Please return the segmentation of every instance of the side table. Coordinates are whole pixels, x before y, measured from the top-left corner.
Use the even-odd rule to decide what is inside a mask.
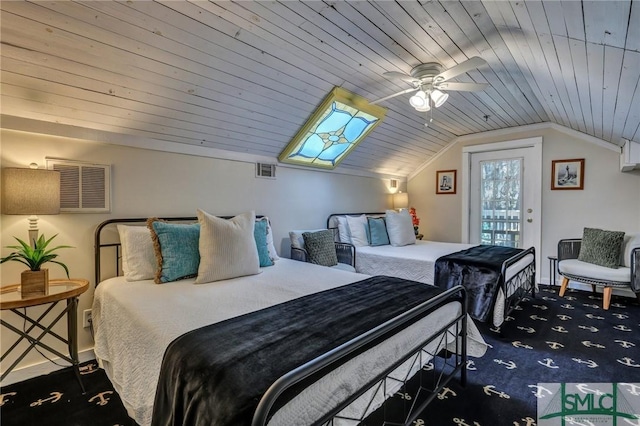
[[[49,281],[49,287],[46,293],[31,293],[22,295],[19,283],[0,287],[0,311],[9,310],[25,321],[25,329],[20,329],[0,318],[1,325],[17,334],[20,338],[0,357],[0,363],[16,348],[23,339],[30,343],[24,351],[1,375],[0,380],[4,379],[19,363],[29,352],[37,347],[41,348],[72,364],[83,393],[86,392],[80,376],[77,341],[77,309],[78,297],[88,289],[88,280],[82,279],[54,279]],[[46,335],[54,337],[68,346],[69,356],[65,355],[42,341]],[[53,331],[53,327],[66,315],[67,319],[67,339]],[[41,315],[34,319],[27,315],[27,308],[46,304],[51,304]],[[44,323],[45,318],[60,301],[66,301],[66,308],[47,323]],[[29,333],[35,330],[33,336]]]
[[[557,263],[558,259],[557,256],[553,255],[554,256],[548,256],[549,261],[550,275],[550,285],[556,286],[557,272]]]

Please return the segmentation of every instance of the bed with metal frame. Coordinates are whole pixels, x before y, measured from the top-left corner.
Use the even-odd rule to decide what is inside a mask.
[[[279,401],[292,387],[318,374],[333,371],[365,347],[376,347],[411,326],[427,320],[430,313],[450,304],[457,304],[457,314],[413,344],[411,350],[397,357],[393,363],[366,380],[366,385],[355,390],[350,396],[314,418],[313,424],[334,425],[343,420],[360,422],[370,415],[372,411],[361,412],[363,417],[359,418],[344,408],[365,396],[372,399],[368,404],[379,404],[372,389],[388,390],[392,384],[394,389],[404,386],[410,379],[420,382],[412,401],[402,414],[402,418],[393,422],[406,425],[411,424],[434,397],[459,373],[462,385],[466,384],[466,371],[468,331],[471,327],[477,332],[467,314],[465,290],[459,286],[446,291],[379,325],[319,356],[312,359],[280,377],[275,378],[258,403],[253,416],[252,425],[266,425],[277,413],[274,408],[287,405]],[[114,229],[117,224],[144,224],[145,218],[110,219],[100,224],[95,231],[95,276],[96,288],[104,278],[121,275],[121,247]],[[289,261],[309,269],[309,273],[313,274],[320,270],[326,274],[329,269],[281,258],[285,267]],[[398,367],[412,365],[417,374],[401,378],[397,377]],[[197,218],[190,217],[164,218],[168,221],[193,222]],[[104,368],[119,392],[127,391],[109,375],[110,369]],[[104,262],[112,263],[111,273],[105,273]],[[421,368],[427,363],[433,363],[434,368]],[[196,291],[207,285],[193,285]],[[96,336],[101,332],[99,323],[97,323]],[[130,413],[135,412],[135,407],[126,407]],[[135,418],[141,424],[145,424],[139,418]],[[150,392],[156,387],[152,384]],[[336,271],[341,274],[349,272]]]
[[[428,241],[416,241],[416,245],[412,247],[407,246],[403,247],[382,246],[381,250],[402,252],[402,250],[410,249],[420,250],[428,245],[441,246],[445,248],[437,250],[440,254],[435,258],[423,251],[418,252],[419,258],[402,259],[402,267],[395,267],[399,262],[396,253],[391,257],[377,252],[380,247],[355,247],[355,264],[356,272],[372,275],[388,275],[420,281],[432,285],[439,285],[435,282],[434,266],[439,256],[456,252],[474,246],[470,244],[443,243]],[[535,275],[535,249],[530,247],[507,259],[502,263],[497,284],[499,290],[493,310],[494,314],[490,319],[495,327],[499,327],[513,311],[520,301],[530,293],[533,298],[536,290]],[[327,221],[327,228],[333,230],[337,240],[340,240],[337,221],[338,216],[359,216],[384,217],[386,213],[380,212],[371,213],[335,213],[328,216]],[[472,300],[469,304],[469,310],[473,305]]]

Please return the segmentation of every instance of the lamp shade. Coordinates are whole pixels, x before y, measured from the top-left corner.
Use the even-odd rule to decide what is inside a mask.
[[[425,92],[423,90],[419,90],[416,94],[411,97],[409,101],[411,106],[418,110],[423,109],[428,106],[427,96]]]
[[[408,208],[409,203],[408,194],[409,193],[398,192],[394,194],[393,195],[393,205],[394,209],[403,209]]]
[[[419,112],[428,112],[431,108],[428,102],[427,102],[421,107],[415,107],[415,110]]]
[[[445,103],[449,96],[448,94],[437,89],[434,89],[430,94],[430,96],[433,101],[435,108],[439,107]]]
[[[3,168],[1,185],[2,191],[2,213],[12,215],[43,215],[60,214],[60,172],[51,170],[19,168]]]

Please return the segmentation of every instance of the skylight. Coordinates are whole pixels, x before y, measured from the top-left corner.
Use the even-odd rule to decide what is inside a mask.
[[[281,162],[320,168],[333,169],[366,137],[373,128],[379,124],[386,114],[386,109],[369,103],[366,99],[336,86],[328,95],[279,156]]]

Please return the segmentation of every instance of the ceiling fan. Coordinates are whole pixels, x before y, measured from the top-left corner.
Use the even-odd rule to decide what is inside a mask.
[[[449,82],[450,79],[486,64],[485,60],[479,57],[473,57],[444,71],[442,65],[435,62],[423,63],[413,68],[409,74],[394,71],[386,72],[382,75],[394,79],[399,79],[413,85],[410,88],[374,101],[370,104],[375,104],[406,93],[416,92],[410,99],[410,104],[419,112],[428,112],[434,107],[439,107],[446,101],[449,95],[445,91],[482,91],[489,85],[484,83]]]

